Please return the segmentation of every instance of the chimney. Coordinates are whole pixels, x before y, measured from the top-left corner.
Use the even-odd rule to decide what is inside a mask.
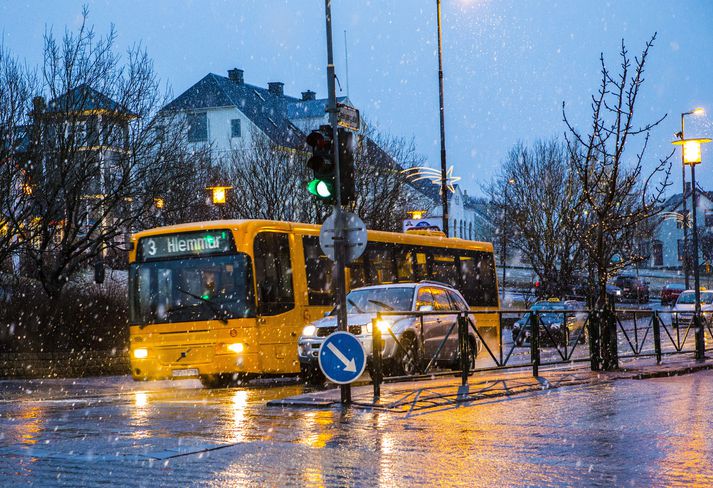
[[[277,96],[283,96],[284,94],[284,83],[280,82],[269,82],[268,85],[268,91],[273,94]]]
[[[302,100],[305,101],[311,100],[315,100],[316,93],[314,91],[308,90],[304,92],[302,92]]]
[[[32,101],[33,107],[33,114],[35,115],[39,115],[43,113],[45,109],[46,106],[44,97],[40,96],[35,96],[37,97],[33,97]]]
[[[228,76],[230,80],[238,84],[243,84],[244,82],[243,74],[243,70],[235,68],[228,70]]]

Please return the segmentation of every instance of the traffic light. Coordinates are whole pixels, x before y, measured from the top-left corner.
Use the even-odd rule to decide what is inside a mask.
[[[339,158],[340,190],[341,202],[344,206],[356,200],[355,190],[354,169],[354,157],[356,150],[356,137],[354,133],[345,129],[339,128]]]
[[[323,126],[318,130],[314,130],[307,136],[306,141],[309,146],[312,147],[312,157],[308,160],[307,165],[314,173],[313,179],[308,184],[307,189],[311,193],[327,203],[334,203],[335,185],[335,173],[336,167],[334,163],[333,156],[332,145],[333,141],[331,127],[327,126]]]

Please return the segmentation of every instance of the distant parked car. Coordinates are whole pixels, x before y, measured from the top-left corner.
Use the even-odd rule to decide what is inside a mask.
[[[584,308],[584,303],[573,301],[567,301],[563,302],[555,298],[537,302],[531,307],[530,311],[537,311],[540,322],[539,340],[543,344],[557,345],[563,343],[565,336],[565,328],[569,330],[569,336],[570,340],[577,338],[581,344],[586,340],[583,328],[586,320],[586,313],[571,312],[575,310],[580,310]],[[512,341],[519,346],[529,344],[531,339],[531,318],[532,312],[528,312],[512,325]]]
[[[670,283],[665,285],[662,289],[661,294],[661,306],[668,306],[676,303],[676,301],[681,293],[685,290],[685,285],[681,283]]]
[[[685,290],[678,297],[672,311],[672,326],[687,327],[692,324],[695,307],[695,290]],[[703,319],[709,322],[713,316],[713,291],[702,290],[700,293],[700,302]]]
[[[622,298],[629,300],[633,300],[639,303],[647,303],[649,300],[649,287],[647,282],[635,276],[621,275],[615,278],[614,285],[620,288],[622,293]]]
[[[571,296],[577,299],[584,300],[590,295],[590,287],[585,281],[574,286],[572,292]],[[610,283],[607,283],[606,288],[606,292],[610,300],[615,303],[621,300],[622,296],[622,290],[618,287]]]

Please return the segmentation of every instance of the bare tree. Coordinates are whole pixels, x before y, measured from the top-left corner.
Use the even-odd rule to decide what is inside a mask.
[[[31,220],[32,210],[29,181],[29,176],[23,164],[21,154],[28,142],[28,127],[32,95],[36,87],[35,75],[21,65],[4,47],[0,46],[0,266],[11,257],[16,258],[20,248],[23,244],[20,238],[21,225]],[[12,267],[17,269],[17,262],[14,262]]]
[[[644,223],[660,211],[665,190],[669,183],[671,168],[670,160],[673,152],[653,165],[651,170],[644,174],[645,154],[651,130],[665,119],[665,115],[655,121],[642,124],[635,123],[636,105],[643,82],[647,57],[656,37],[654,33],[640,55],[631,59],[623,41],[619,55],[621,64],[618,74],[612,74],[601,57],[601,80],[598,93],[592,97],[592,116],[590,128],[585,131],[575,128],[567,117],[563,103],[563,115],[568,131],[566,135],[571,155],[583,193],[584,210],[589,214],[587,225],[581,230],[580,243],[587,256],[590,279],[596,292],[596,306],[599,310],[593,318],[590,330],[590,345],[593,369],[618,369],[616,322],[606,289],[607,282],[611,275],[634,261],[637,232]]]
[[[357,198],[353,209],[370,229],[401,232],[401,220],[407,217],[408,210],[419,210],[430,211],[434,203],[410,185],[403,170],[423,164],[423,157],[416,152],[414,142],[382,134],[368,127],[359,134],[359,141],[355,157],[355,186]]]
[[[512,148],[497,177],[484,189],[492,202],[490,220],[500,233],[501,248],[506,240],[523,254],[541,281],[540,291],[548,296],[562,296],[570,290],[573,284],[575,271],[582,265],[582,253],[576,236],[584,218],[580,208],[581,194],[579,183],[571,165],[566,145],[554,139],[536,142],[531,148],[521,143]]]
[[[223,180],[233,186],[227,206],[227,214],[234,218],[243,218],[306,222],[315,222],[320,214],[315,201],[306,190],[310,175],[306,163],[309,156],[306,150],[297,150],[280,146],[259,132],[253,131],[250,138],[250,143],[241,145],[231,152],[227,160],[222,163]],[[221,168],[216,168],[217,173],[221,174]]]
[[[45,34],[42,74],[44,90],[50,102],[38,97],[33,106],[29,155],[27,168],[31,175],[34,210],[38,217],[33,225],[23,227],[22,239],[26,242],[25,252],[34,269],[34,273],[49,296],[57,297],[70,277],[114,248],[122,249],[127,233],[143,224],[147,216],[155,214],[157,204],[171,188],[182,187],[182,172],[176,172],[176,163],[189,161],[193,157],[186,147],[183,126],[168,116],[156,117],[157,112],[169,99],[168,92],[160,89],[150,58],[141,46],[130,48],[124,60],[113,51],[116,34],[113,27],[105,37],[99,37],[87,23],[87,9],[77,33],[66,32],[60,41],[50,31]]]
[[[602,54],[600,58],[601,68],[601,80],[598,92],[592,99],[592,117],[590,127],[585,131],[576,128],[567,117],[563,102],[563,117],[568,130],[566,137],[578,182],[582,189],[583,211],[588,213],[587,224],[580,229],[580,243],[587,256],[597,293],[597,306],[604,307],[607,303],[606,283],[611,275],[635,259],[635,236],[642,225],[659,211],[670,176],[672,153],[657,162],[648,173],[644,175],[645,155],[651,129],[663,121],[666,115],[654,121],[641,124],[635,123],[636,105],[644,79],[644,74],[647,57],[656,37],[655,33],[640,54],[632,60],[622,40],[620,53],[620,68],[618,74],[613,74],[606,65]]]
[[[295,149],[281,147],[260,133],[251,133],[251,143],[237,147],[215,170],[214,179],[233,185],[225,215],[236,218],[252,218],[320,223],[332,211],[329,206],[315,200],[305,189],[312,176],[311,170],[306,166],[310,155],[307,148]],[[417,163],[419,159],[414,150],[414,146],[399,139],[379,135],[370,129],[358,134],[358,143],[354,157],[356,201],[349,210],[356,211],[370,229],[400,231],[402,218],[406,216],[406,211],[416,209],[430,210],[430,202],[409,185],[402,171],[404,167]]]

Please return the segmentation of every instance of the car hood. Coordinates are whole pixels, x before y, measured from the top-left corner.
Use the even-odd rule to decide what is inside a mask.
[[[695,304],[676,304],[671,311],[676,312],[693,312],[695,309]],[[701,311],[713,311],[713,305],[709,304],[701,304]]]
[[[360,314],[351,314],[347,315],[347,321],[348,325],[361,325],[370,324],[372,320],[376,317],[376,313],[364,313]],[[315,321],[311,324],[318,328],[327,327],[337,327],[337,315],[331,315]]]

